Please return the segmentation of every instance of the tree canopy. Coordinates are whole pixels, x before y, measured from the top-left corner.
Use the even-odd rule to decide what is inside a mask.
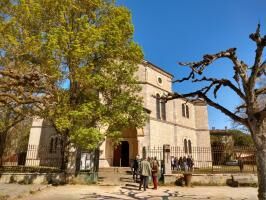
[[[250,134],[243,133],[242,131],[238,130],[229,130],[230,134],[231,132],[233,137],[234,142],[234,146],[254,146],[254,144],[252,140],[252,138]]]
[[[137,65],[142,61],[143,55],[141,49],[133,40],[133,27],[130,13],[126,8],[116,6],[114,1],[102,0],[49,0],[45,1],[33,0],[5,0],[0,2],[0,43],[1,55],[0,60],[1,64],[0,73],[4,81],[13,85],[5,88],[0,86],[0,107],[17,107],[25,109],[30,113],[34,110],[38,111],[36,115],[44,116],[53,121],[56,128],[59,132],[68,136],[72,142],[77,143],[84,148],[96,148],[106,135],[115,139],[119,138],[121,130],[132,126],[143,126],[146,118],[142,105],[142,100],[137,94],[140,89],[134,75],[137,70]],[[12,98],[10,94],[14,95],[19,99]],[[14,79],[10,74],[17,75]]]

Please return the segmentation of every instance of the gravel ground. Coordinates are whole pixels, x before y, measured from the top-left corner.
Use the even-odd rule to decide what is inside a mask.
[[[38,191],[42,190],[48,187],[48,185],[41,185],[33,184],[29,185],[13,184],[8,184],[0,183],[0,200],[5,199],[13,199],[17,197],[21,197],[26,196],[30,194],[35,193]]]
[[[179,200],[193,200],[197,199],[220,200],[257,200],[257,188],[245,187],[240,188],[222,187],[211,186],[205,187],[195,187],[191,188],[181,187],[161,187],[157,190],[147,189],[147,191],[139,191],[136,185],[131,184],[124,187],[116,186],[100,186],[94,185],[90,186],[80,185],[70,185],[54,187],[50,187],[44,190],[31,195],[25,198],[20,198],[20,200],[49,200],[53,199],[58,200],[91,200],[96,199],[100,200],[107,199],[109,200],[112,199],[116,200],[121,199],[126,199],[131,200],[135,199],[140,200],[144,199],[149,200],[170,200],[174,199]]]

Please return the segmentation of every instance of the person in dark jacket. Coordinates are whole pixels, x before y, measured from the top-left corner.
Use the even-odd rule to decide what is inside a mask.
[[[187,159],[188,172],[189,171],[193,171],[194,162],[193,161],[192,156],[189,155]]]
[[[139,155],[137,155],[133,162],[133,178],[134,182],[138,182],[137,181],[139,177],[138,178],[139,172],[139,166],[140,162]]]

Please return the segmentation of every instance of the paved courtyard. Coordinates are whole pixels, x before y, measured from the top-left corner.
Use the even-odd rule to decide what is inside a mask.
[[[220,187],[215,186],[186,188],[187,187],[161,187],[157,190],[148,189],[147,191],[139,191],[137,187],[133,185],[128,185],[124,187],[114,186],[100,186],[70,185],[65,186],[51,187],[36,193],[28,195],[29,196],[22,198],[18,198],[21,200],[49,200],[53,199],[60,200],[91,200],[95,199],[100,200],[109,199],[107,200],[115,199],[113,200],[124,199],[133,200],[135,199],[140,200],[144,199],[149,200],[174,200],[172,199],[181,200],[194,200],[196,199],[205,200],[257,200],[257,188],[252,188],[248,187],[242,188]]]

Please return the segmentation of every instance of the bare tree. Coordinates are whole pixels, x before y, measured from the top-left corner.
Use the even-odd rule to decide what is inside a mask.
[[[184,63],[179,64],[183,66],[189,66],[191,69],[189,76],[174,82],[182,82],[190,80],[194,83],[199,82],[203,82],[207,83],[207,86],[195,91],[186,94],[172,93],[165,96],[166,100],[170,100],[178,98],[201,98],[205,100],[207,104],[219,110],[228,116],[233,120],[247,127],[250,132],[257,151],[256,152],[258,176],[259,187],[258,192],[258,198],[261,200],[266,200],[266,105],[261,103],[262,96],[265,96],[266,92],[266,88],[265,84],[258,84],[258,80],[265,80],[266,72],[266,62],[263,62],[263,51],[266,45],[266,35],[261,37],[260,30],[260,25],[259,23],[255,33],[250,34],[249,38],[256,43],[256,47],[254,63],[252,66],[248,66],[245,62],[239,59],[236,54],[236,48],[231,48],[225,51],[222,51],[216,54],[210,54],[204,55],[202,60],[198,62]],[[233,75],[233,79],[229,79],[223,78],[221,79],[205,77],[196,78],[202,74],[206,67],[210,65],[215,61],[223,58],[228,59],[233,63],[234,74]],[[216,99],[217,94],[223,86],[230,89],[237,95],[238,95],[243,103],[236,108],[236,111],[232,111],[211,99],[209,94],[213,94]]]

